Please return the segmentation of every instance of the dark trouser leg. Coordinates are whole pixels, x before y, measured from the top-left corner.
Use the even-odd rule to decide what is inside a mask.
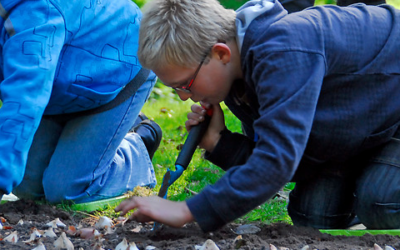
[[[288,12],[289,13],[291,13],[303,10],[304,9],[310,7],[314,5],[314,0],[282,0],[280,1],[283,6]]]
[[[396,229],[400,228],[400,129],[391,140],[377,151],[374,154],[360,177],[358,178],[356,186],[356,213],[361,222],[369,229]]]
[[[290,193],[288,211],[295,225],[319,228],[346,228],[348,224],[356,214],[360,221],[369,229],[400,229],[400,129],[388,143],[367,152],[341,166],[336,167],[329,164],[319,166],[324,171],[308,179],[297,181],[295,189]]]
[[[315,6],[314,5],[314,0],[282,0],[280,1],[283,6],[288,12],[289,13],[291,13],[303,10],[309,7]],[[346,6],[357,3],[364,3],[368,5],[377,5],[384,4],[387,2],[384,0],[337,0],[337,5],[340,6]]]
[[[294,190],[290,193],[288,209],[289,214],[295,226],[303,226],[323,229],[338,228],[346,228],[354,217],[353,210],[354,198],[353,194],[354,188],[354,180],[332,173],[323,173],[314,178],[297,182]]]
[[[384,0],[351,0],[337,0],[337,5],[340,6],[346,6],[357,3],[364,3],[368,5],[377,5],[384,4],[387,2]]]

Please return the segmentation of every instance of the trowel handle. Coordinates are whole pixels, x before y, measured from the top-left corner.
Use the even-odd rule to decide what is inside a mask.
[[[180,165],[185,169],[187,168],[191,160],[195,150],[197,146],[200,142],[207,129],[211,119],[211,115],[205,115],[205,117],[204,121],[195,126],[193,126],[189,132],[188,136],[180,152],[176,161],[175,165]],[[206,113],[210,114],[210,111]]]

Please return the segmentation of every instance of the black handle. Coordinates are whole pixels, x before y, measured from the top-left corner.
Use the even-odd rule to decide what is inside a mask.
[[[192,127],[186,140],[180,152],[176,161],[175,165],[180,165],[186,170],[191,160],[195,150],[197,146],[200,142],[207,129],[210,122],[211,118],[209,115],[205,115],[205,117],[204,121],[193,127]]]

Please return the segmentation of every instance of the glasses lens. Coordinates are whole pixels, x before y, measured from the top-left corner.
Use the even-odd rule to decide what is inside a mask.
[[[185,87],[178,87],[176,88],[172,88],[176,91],[180,91],[186,93],[191,93],[190,89],[188,89]]]
[[[186,86],[179,87],[173,88],[175,91],[179,91],[187,93],[191,93],[190,89],[197,76],[198,73],[203,64],[206,57],[207,56],[205,56],[200,63],[194,74],[194,75],[189,84]]]

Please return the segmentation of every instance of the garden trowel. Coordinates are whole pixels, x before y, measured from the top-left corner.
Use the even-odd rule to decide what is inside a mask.
[[[207,129],[211,119],[212,113],[212,109],[208,109],[204,121],[195,126],[193,126],[189,132],[188,136],[179,154],[175,163],[175,172],[169,168],[165,174],[159,191],[158,196],[167,199],[168,188],[181,176],[183,172],[188,166],[196,149],[197,146],[200,142],[203,136]],[[158,229],[162,223],[155,222],[153,229],[154,230]]]

